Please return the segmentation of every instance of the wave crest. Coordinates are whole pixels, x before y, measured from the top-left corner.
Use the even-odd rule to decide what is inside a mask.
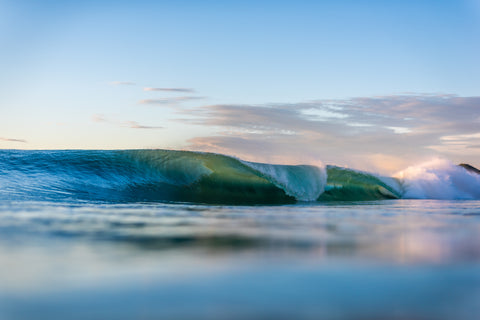
[[[327,175],[324,167],[320,167],[308,165],[274,165],[242,161],[248,166],[258,171],[270,181],[280,188],[284,190],[286,194],[294,197],[300,201],[316,201],[324,191],[327,180]]]
[[[402,198],[421,199],[480,199],[480,175],[471,172],[460,166],[456,165],[445,159],[435,159],[415,166],[411,166],[395,175],[396,178],[400,180],[403,190]]]

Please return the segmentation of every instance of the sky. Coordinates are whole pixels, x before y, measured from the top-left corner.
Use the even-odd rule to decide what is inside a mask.
[[[218,152],[253,161],[276,163],[334,164],[391,174],[412,164],[439,157],[480,167],[480,0],[410,1],[301,1],[68,1],[48,1],[0,0],[0,149],[123,149],[156,148]]]

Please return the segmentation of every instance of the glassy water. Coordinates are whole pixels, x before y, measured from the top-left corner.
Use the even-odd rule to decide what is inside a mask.
[[[480,312],[480,200],[385,200],[379,201],[310,203],[270,206],[232,206],[154,203],[109,203],[90,201],[25,201],[5,200],[0,203],[0,319],[298,319],[477,319]]]

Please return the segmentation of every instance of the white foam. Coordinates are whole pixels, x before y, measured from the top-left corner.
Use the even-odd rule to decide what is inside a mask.
[[[403,198],[420,199],[480,199],[480,175],[468,171],[462,167],[456,165],[447,160],[441,159],[435,159],[419,165],[409,167],[395,175],[401,182],[403,189]]]
[[[261,173],[270,181],[278,187],[283,189],[287,194],[294,197],[300,201],[315,201],[324,192],[326,184],[327,178],[325,167],[320,167],[309,165],[276,165],[256,163],[241,161],[245,164]]]

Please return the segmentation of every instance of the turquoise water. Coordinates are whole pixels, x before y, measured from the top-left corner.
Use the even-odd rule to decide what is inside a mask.
[[[89,202],[3,201],[0,205],[0,319],[252,319],[477,319],[480,309],[480,201],[453,200],[384,200],[369,202],[330,202],[326,204],[310,203],[274,206],[220,206],[189,204],[139,203],[118,204]]]
[[[480,310],[480,174],[442,160],[407,168],[393,178],[334,166],[295,166],[254,163],[216,154],[160,150],[94,151],[28,151],[2,150],[0,154],[0,320],[45,319],[420,319],[478,319]]]

